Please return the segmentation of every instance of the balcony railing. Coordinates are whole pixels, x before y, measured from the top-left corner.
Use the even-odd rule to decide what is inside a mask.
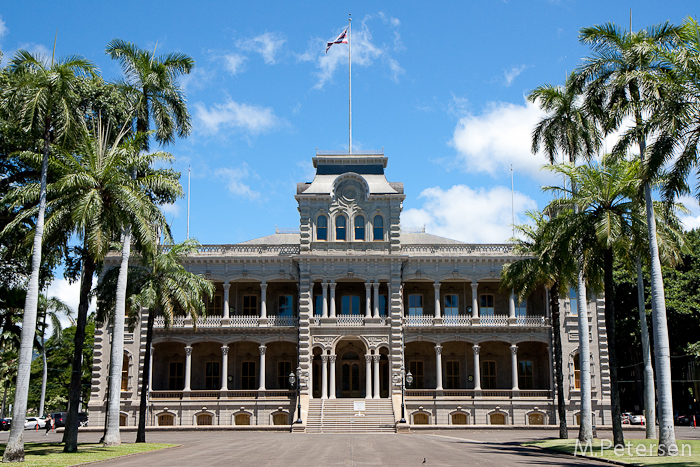
[[[342,326],[364,326],[364,316],[360,315],[338,315],[336,319],[337,325]]]
[[[431,316],[410,316],[404,318],[404,325],[408,327],[419,327],[432,326],[434,318]]]
[[[363,315],[338,315],[334,318],[323,318],[315,314],[310,320],[310,324],[314,326],[338,326],[347,327],[370,326],[386,326],[390,324],[391,320],[389,317],[381,316],[377,319],[373,318],[367,318]]]
[[[485,316],[480,316],[480,326],[508,326],[508,315],[489,315]]]
[[[447,389],[443,390],[429,389],[406,389],[406,397],[417,399],[434,399],[439,397],[444,398],[466,398],[470,399],[479,397],[484,398],[492,398],[509,399],[514,397],[532,399],[552,399],[552,390],[517,390],[515,391],[507,389],[484,389],[477,391],[473,389]]]
[[[422,316],[408,316],[403,318],[403,323],[405,327],[430,327],[434,326],[443,327],[467,327],[471,326],[490,327],[544,327],[549,326],[549,320],[543,316],[527,316],[511,319],[506,315],[487,315],[474,319],[470,316],[466,315],[459,315],[445,316],[441,318],[435,318],[432,316]]]
[[[268,326],[292,327],[296,327],[298,323],[298,318],[291,316],[283,316],[271,315],[273,316],[268,316],[267,321]]]
[[[275,398],[286,399],[294,396],[296,392],[288,390],[193,390],[189,391],[175,390],[154,390],[149,392],[151,400],[181,400],[185,398],[202,400],[209,399],[268,399]]]
[[[198,317],[196,323],[197,328],[249,328],[258,327],[263,325],[277,327],[296,327],[298,324],[298,318],[294,316],[281,316],[273,315],[269,316],[264,320],[256,315],[237,315],[229,317],[228,324],[222,316],[216,316]],[[193,327],[194,323],[189,317],[181,316],[174,316],[171,322],[171,328],[182,328]],[[166,327],[165,317],[160,316],[155,318],[153,327],[162,329]]]

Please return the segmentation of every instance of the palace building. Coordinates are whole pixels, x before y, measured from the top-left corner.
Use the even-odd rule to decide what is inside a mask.
[[[319,153],[312,159],[316,173],[312,183],[298,183],[296,197],[300,219],[298,232],[283,232],[237,244],[204,245],[186,259],[187,270],[206,276],[215,286],[215,295],[207,302],[206,317],[176,316],[168,328],[163,317],[156,318],[149,375],[143,375],[147,312],[134,329],[125,330],[121,425],[137,425],[141,378],[148,378],[148,426],[246,425],[259,427],[281,425],[308,432],[359,431],[393,431],[403,415],[410,427],[456,425],[531,425],[556,424],[552,339],[548,293],[545,287],[521,302],[499,285],[502,266],[518,259],[509,244],[469,244],[417,231],[401,230],[400,217],[404,195],[403,184],[386,180],[387,157],[380,153]],[[610,424],[610,384],[602,296],[589,299],[591,365],[594,424]],[[575,293],[561,299],[561,327],[568,424],[579,423],[578,335]],[[91,421],[98,425],[105,420],[110,335],[108,326],[96,329],[92,394],[89,405]],[[107,262],[118,266],[119,257],[110,255]],[[402,415],[402,391],[406,412]]]

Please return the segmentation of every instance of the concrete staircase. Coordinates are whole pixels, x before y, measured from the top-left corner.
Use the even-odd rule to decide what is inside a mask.
[[[391,399],[310,399],[306,433],[359,433],[380,432],[391,433],[395,432],[395,421]],[[361,412],[354,410],[354,404],[356,400],[365,402],[365,410]]]

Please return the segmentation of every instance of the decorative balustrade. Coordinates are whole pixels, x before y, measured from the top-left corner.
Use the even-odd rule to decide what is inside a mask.
[[[286,256],[299,254],[299,245],[290,245],[201,245],[197,247],[197,254],[202,255],[223,256],[221,255],[232,256],[244,256],[257,255],[280,256]],[[163,250],[167,251],[170,247],[165,245]]]
[[[404,326],[411,327],[425,327],[433,325],[433,316],[409,316],[404,318]]]
[[[206,328],[210,328],[221,327],[221,323],[222,317],[220,316],[209,316],[205,317],[198,317],[197,322],[197,327]]]
[[[514,395],[514,391],[510,390],[499,390],[485,389],[481,391],[481,396],[487,398],[510,398]]]
[[[251,327],[257,327],[259,323],[259,317],[256,315],[236,315],[230,317],[230,327],[244,327],[242,328]]]
[[[552,397],[552,392],[549,390],[520,390],[520,398],[548,398]]]
[[[298,324],[298,318],[294,316],[284,316],[272,315],[267,317],[268,326],[292,327],[296,327]]]
[[[553,393],[549,390],[517,390],[515,391],[507,389],[485,389],[478,391],[471,389],[447,389],[443,390],[429,389],[407,389],[405,394],[407,398],[423,399],[452,398],[498,398],[502,399],[519,398],[528,398],[551,399]]]
[[[364,316],[360,315],[338,315],[336,321],[338,326],[364,326]]]
[[[402,245],[401,250],[404,253],[420,255],[434,255],[438,256],[447,255],[453,256],[468,255],[513,255],[513,245],[503,244],[468,244],[466,245]]]
[[[487,315],[485,316],[480,316],[480,326],[509,326],[508,319],[508,315]]]
[[[196,390],[187,391],[161,390],[152,390],[149,394],[150,400],[182,400],[183,398],[196,399],[264,399],[279,398],[284,399],[292,397],[295,395],[294,391],[286,390]]]
[[[461,315],[453,315],[449,316],[445,316],[443,319],[443,325],[446,326],[459,326],[457,327],[469,326],[472,324],[471,320],[471,316]]]
[[[524,317],[518,317],[516,320],[516,325],[521,326],[548,326],[548,319],[543,316],[526,316]]]

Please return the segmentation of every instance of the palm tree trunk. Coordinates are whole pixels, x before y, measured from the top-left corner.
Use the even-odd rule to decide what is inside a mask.
[[[591,366],[590,361],[590,352],[587,295],[584,274],[582,264],[579,268],[577,285],[579,348],[580,384],[580,423],[578,439],[582,443],[586,444],[593,439],[592,426],[591,376],[590,371]]]
[[[608,342],[608,352],[611,383],[611,401],[613,440],[615,447],[620,446],[624,447],[624,435],[621,420],[621,408],[618,381],[618,364],[616,352],[616,335],[614,297],[615,299],[613,278],[614,260],[612,248],[607,248],[604,252],[604,279],[605,301],[605,319],[606,331]]]
[[[154,320],[156,313],[156,308],[151,308],[148,313],[147,330],[146,345],[143,368],[141,389],[140,398],[139,419],[137,431],[136,443],[145,443],[145,431],[147,411],[147,396],[150,389],[148,383],[151,370],[150,365],[151,350],[153,335]]]
[[[104,446],[116,446],[121,444],[119,425],[120,419],[119,415],[121,391],[121,384],[124,347],[123,348],[124,336],[126,290],[131,240],[131,230],[126,228],[124,234],[121,264],[117,283],[115,312],[113,322],[112,342],[110,364],[109,389],[108,412],[107,418],[108,422],[104,440]]]
[[[96,267],[95,263],[87,248],[87,239],[84,239],[83,268],[81,279],[80,297],[74,342],[74,350],[71,379],[69,389],[69,395],[68,412],[63,440],[65,444],[63,452],[76,452],[77,448],[80,402],[82,391],[82,370],[83,350],[90,294],[92,287],[93,277]]]
[[[559,433],[560,439],[568,439],[568,429],[566,419],[566,402],[564,394],[563,361],[563,355],[561,337],[559,300],[559,284],[555,281],[550,290],[550,304],[552,321],[554,354],[556,386],[557,386],[557,402],[559,421]]]
[[[645,195],[651,264],[650,275],[652,299],[652,310],[658,395],[659,399],[658,415],[659,421],[659,443],[658,452],[661,457],[677,453],[673,416],[673,409],[670,360],[670,351],[666,313],[664,287],[658,248],[655,218],[650,186],[647,182],[644,189]]]
[[[649,337],[645,306],[644,288],[641,259],[638,254],[636,258],[637,279],[637,283],[640,323],[642,350],[644,365],[644,401],[646,424],[646,439],[652,439],[656,438],[655,391],[654,382],[654,374],[652,364]]]
[[[47,365],[45,343],[46,321],[46,316],[49,310],[46,310],[43,316],[43,323],[41,340],[42,356],[43,367],[42,372],[42,382],[38,415],[40,417],[45,417],[44,411],[47,380]]]
[[[46,191],[48,164],[50,149],[50,121],[45,121],[44,130],[44,143],[40,182],[40,193],[39,206],[33,244],[30,278],[28,284],[23,317],[13,412],[13,420],[21,421],[25,419],[27,405],[33,345],[36,328],[39,287],[39,272],[40,272],[46,202]],[[3,462],[24,462],[24,445],[22,437],[24,428],[23,423],[14,423],[3,455]]]

